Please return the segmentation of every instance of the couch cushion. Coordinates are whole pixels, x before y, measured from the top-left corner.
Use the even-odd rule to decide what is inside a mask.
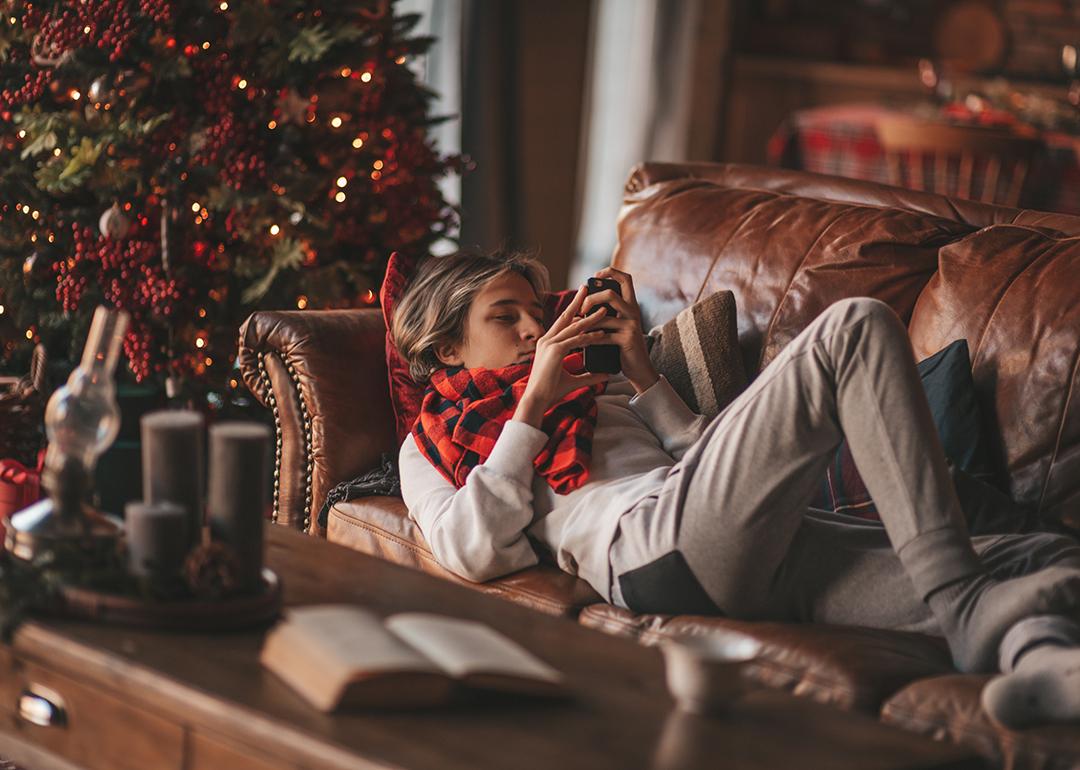
[[[501,596],[549,614],[575,617],[582,607],[600,601],[600,597],[585,581],[564,572],[553,564],[545,563],[484,583],[474,583],[458,577],[438,564],[415,522],[408,518],[406,506],[400,497],[373,496],[336,504],[331,510],[328,517],[327,539],[365,553],[448,579],[486,593]]]
[[[632,272],[648,325],[662,323],[699,297],[725,288],[734,291],[738,312],[739,335],[747,372],[753,376],[824,309],[837,300],[854,296],[872,296],[887,302],[906,322],[919,294],[937,266],[937,248],[972,231],[973,227],[935,216],[896,209],[826,201],[752,189],[730,189],[703,180],[683,179],[658,183],[627,195],[619,220],[614,266]]]
[[[990,721],[980,704],[979,695],[989,676],[953,674],[913,682],[891,697],[882,708],[881,718],[885,722],[941,740],[946,739],[970,747],[999,767],[1015,770],[1064,770],[1080,767],[1080,729],[1075,725],[1053,725],[1016,731],[998,726]]]
[[[653,644],[680,634],[705,634],[711,629],[731,629],[746,633],[763,642],[766,662],[755,674],[766,684],[842,708],[876,713],[884,700],[908,683],[923,677],[938,675],[954,670],[945,642],[938,638],[910,632],[881,631],[867,628],[827,625],[740,621],[721,617],[641,615],[607,604],[597,604],[583,610],[578,619],[581,624],[610,633],[631,637],[645,644]]]
[[[1025,505],[1037,506],[1043,519],[1080,516],[1080,368],[1080,303],[1076,303],[1077,279],[1080,274],[1080,237],[1065,238],[1052,231],[1011,225],[995,225],[941,249],[939,269],[920,296],[912,314],[910,331],[916,355],[925,355],[960,337],[969,341],[975,389],[992,435],[999,435],[1012,498]]]

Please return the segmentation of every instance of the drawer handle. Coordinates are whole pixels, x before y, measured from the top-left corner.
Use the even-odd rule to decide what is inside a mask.
[[[32,724],[44,727],[56,726],[61,728],[67,724],[67,717],[63,698],[53,690],[35,684],[31,684],[21,692],[18,700],[17,713],[20,718]]]

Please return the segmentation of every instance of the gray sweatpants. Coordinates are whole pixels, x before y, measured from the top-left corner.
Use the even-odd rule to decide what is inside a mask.
[[[983,536],[970,539],[914,362],[906,329],[887,305],[865,297],[835,303],[793,340],[740,397],[718,416],[670,472],[660,493],[642,501],[622,517],[610,553],[613,603],[637,611],[716,611],[738,618],[824,622],[938,633],[938,625],[923,599],[939,587],[972,573],[974,563],[1005,579],[1057,564],[1080,568],[1080,546],[1065,536],[1046,534]],[[841,439],[845,438],[882,518],[881,524],[807,508]]]

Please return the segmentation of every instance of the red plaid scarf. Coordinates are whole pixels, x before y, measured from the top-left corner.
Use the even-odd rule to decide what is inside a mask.
[[[462,488],[470,471],[489,457],[506,421],[512,417],[527,384],[531,362],[498,369],[453,367],[435,372],[421,404],[420,414],[413,428],[414,437],[421,452],[456,488]],[[566,494],[582,486],[588,479],[588,469],[597,414],[596,396],[606,391],[606,383],[574,390],[544,414],[540,427],[550,438],[533,462],[535,468],[557,494]],[[565,359],[564,368],[578,374],[582,367],[582,353],[574,353]]]

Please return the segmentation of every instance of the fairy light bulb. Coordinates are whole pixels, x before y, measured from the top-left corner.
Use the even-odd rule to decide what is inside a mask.
[[[280,227],[276,224],[270,225],[269,231],[272,236],[278,235],[280,231]]]
[[[334,197],[337,202],[340,203],[344,202],[346,200],[346,196],[344,192],[338,191]]]
[[[336,183],[339,188],[343,188],[347,186],[348,181],[345,176],[340,176],[336,181]]]

